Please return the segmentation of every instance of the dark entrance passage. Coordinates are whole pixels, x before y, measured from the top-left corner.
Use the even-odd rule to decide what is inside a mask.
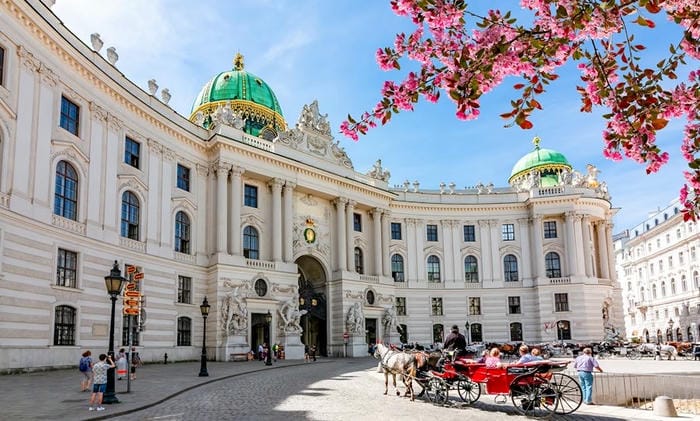
[[[299,290],[299,306],[300,310],[307,310],[306,314],[302,316],[300,324],[303,330],[301,337],[301,341],[307,346],[315,345],[317,349],[317,355],[328,356],[327,319],[326,280],[325,272],[322,266],[315,258],[308,256],[302,256],[296,262],[299,269],[299,278],[298,282]]]
[[[269,344],[270,336],[269,328],[265,319],[266,314],[260,313],[252,313],[251,322],[251,346],[256,358],[261,358],[259,352],[259,345]]]
[[[366,340],[369,347],[375,345],[377,340],[377,319],[373,318],[366,318],[365,320],[366,336]]]

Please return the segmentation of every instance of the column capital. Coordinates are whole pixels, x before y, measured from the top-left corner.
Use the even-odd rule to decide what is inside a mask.
[[[209,170],[210,170],[208,166],[200,164],[196,164],[196,170],[198,175],[201,176],[208,176],[210,172]]]
[[[382,215],[383,211],[382,209],[378,208],[373,208],[371,211],[372,216],[375,217],[379,217]]]
[[[223,175],[227,177],[228,173],[231,168],[231,164],[226,162],[220,161],[215,161],[212,166],[212,170],[219,176]]]
[[[331,202],[338,207],[340,206],[344,206],[348,201],[348,199],[343,197],[338,197]]]
[[[242,176],[245,172],[245,168],[242,167],[238,165],[232,165],[231,168],[232,176],[237,177],[238,177]]]
[[[392,213],[389,209],[382,209],[383,215],[386,217],[390,217]]]
[[[565,212],[565,217],[568,218],[572,218],[576,216],[578,214],[574,211],[569,211]]]
[[[348,198],[347,204],[348,208],[353,208],[357,203],[356,201],[349,199]]]
[[[273,178],[268,182],[268,186],[269,186],[274,190],[281,190],[281,189],[284,184],[284,180],[280,178]]]
[[[298,184],[292,181],[287,180],[286,182],[285,180],[285,184],[284,186],[286,190],[291,190],[295,188],[296,188],[297,185]]]

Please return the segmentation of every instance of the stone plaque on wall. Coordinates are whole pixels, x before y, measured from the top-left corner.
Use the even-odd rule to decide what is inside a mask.
[[[92,336],[95,337],[106,337],[108,333],[108,325],[106,324],[94,323],[92,326]]]

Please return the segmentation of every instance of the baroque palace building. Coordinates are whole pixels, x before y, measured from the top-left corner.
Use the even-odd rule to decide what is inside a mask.
[[[622,291],[626,336],[630,338],[636,338],[642,342],[698,341],[700,320],[700,235],[696,221],[683,221],[680,201],[676,199],[663,209],[650,213],[647,219],[635,227],[614,236],[615,257],[619,281]]]
[[[197,97],[191,115],[183,118],[168,106],[169,94],[152,84],[146,93],[115,68],[118,57],[110,47],[103,58],[99,36],[93,36],[91,48],[74,36],[49,9],[52,2],[0,0],[0,371],[74,365],[81,351],[107,349],[111,305],[103,282],[114,261],[142,297],[136,316],[122,316],[122,299],[118,299],[117,348],[131,338],[145,360],[160,360],[166,352],[171,360],[196,359],[202,348],[203,321],[199,306],[205,297],[211,305],[207,326],[207,348],[211,359],[230,360],[265,342],[283,344],[288,358],[302,358],[304,345],[316,344],[324,356],[363,356],[373,341],[438,343],[453,323],[467,329],[470,342],[503,341],[601,340],[605,327],[623,325],[621,295],[617,286],[611,229],[613,212],[605,183],[598,181],[593,165],[580,174],[561,153],[540,147],[538,138],[534,150],[516,162],[506,186],[480,185],[459,190],[453,182],[428,191],[415,182],[390,187],[389,174],[379,160],[369,172],[359,172],[332,134],[329,122],[315,100],[303,108],[295,125],[289,125],[270,86],[246,69],[241,55],[236,57],[233,68],[210,78]]]

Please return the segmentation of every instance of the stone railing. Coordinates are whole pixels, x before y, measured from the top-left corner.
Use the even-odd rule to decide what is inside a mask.
[[[558,278],[548,278],[549,284],[554,285],[568,284],[572,283],[570,277],[562,277]]]
[[[140,252],[145,253],[146,249],[146,244],[147,243],[138,241],[123,237],[120,237],[120,246],[132,249]]]
[[[482,283],[478,281],[466,281],[468,282],[464,282],[464,288],[467,289],[477,289],[482,288]]]
[[[408,288],[408,282],[404,281],[402,282],[394,282],[393,285],[396,288],[402,288],[400,289]]]
[[[270,270],[274,270],[275,268],[275,264],[274,262],[252,259],[246,259],[246,266],[249,267],[259,269]]]
[[[536,191],[535,196],[547,196],[560,195],[564,194],[564,187],[562,186],[552,186],[554,187],[538,188]]]
[[[247,144],[256,148],[265,150],[270,152],[274,152],[274,148],[272,143],[255,137],[246,135],[242,135],[240,140],[241,142]]]
[[[181,261],[189,263],[194,263],[195,261],[195,256],[191,254],[182,253],[178,252],[174,252],[174,256],[175,260]]]
[[[379,277],[377,276],[368,275],[360,274],[359,276],[361,281],[369,283],[379,284]]]
[[[65,230],[80,234],[85,236],[86,230],[86,225],[70,219],[64,218],[58,215],[52,214],[52,225],[56,226]]]

